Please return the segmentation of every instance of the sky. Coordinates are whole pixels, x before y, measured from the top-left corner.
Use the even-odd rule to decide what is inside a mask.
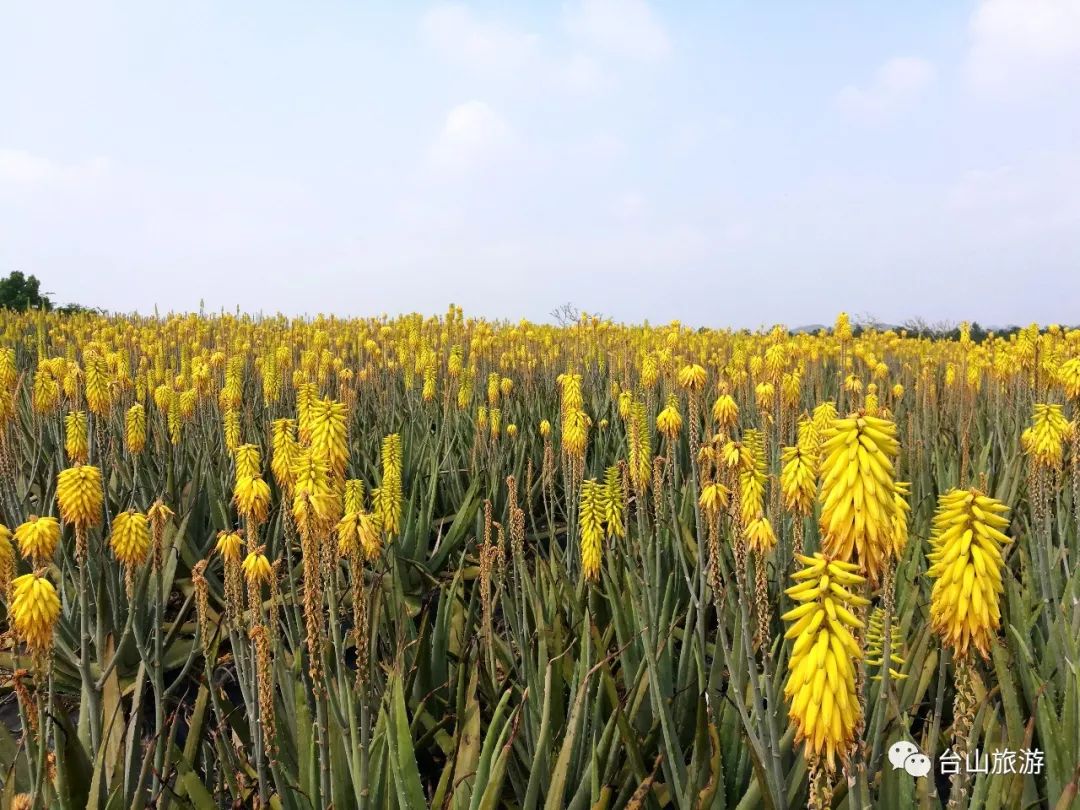
[[[0,272],[33,272],[56,299],[123,312],[225,310],[291,314],[443,313],[452,301],[476,316],[544,321],[563,302],[622,321],[744,327],[830,323],[840,310],[898,324],[911,317],[987,324],[1080,322],[1080,0],[885,3],[620,0],[548,2],[168,2],[22,3],[0,0]]]

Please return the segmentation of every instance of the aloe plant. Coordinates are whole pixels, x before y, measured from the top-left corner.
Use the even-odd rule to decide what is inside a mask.
[[[977,345],[870,332],[851,338],[621,326],[590,321],[559,328],[465,320],[460,317],[306,321],[239,316],[147,318],[2,313],[0,335],[16,369],[0,452],[0,520],[13,528],[33,514],[56,514],[57,474],[73,464],[65,448],[64,414],[87,409],[83,373],[88,352],[104,358],[108,406],[88,419],[87,463],[102,470],[101,524],[86,531],[87,559],[79,561],[70,521],[46,570],[62,602],[50,662],[38,668],[14,635],[0,654],[8,712],[0,728],[0,808],[18,800],[66,808],[265,806],[303,808],[782,808],[806,805],[813,779],[789,718],[783,685],[792,646],[781,637],[796,535],[809,554],[822,548],[816,515],[784,510],[779,493],[782,448],[795,442],[797,418],[828,399],[857,411],[867,397],[844,380],[878,380],[880,402],[899,426],[901,476],[910,482],[910,542],[885,579],[896,587],[884,620],[885,655],[903,658],[898,674],[860,682],[865,715],[852,764],[832,785],[833,807],[944,807],[950,785],[937,771],[917,779],[888,762],[892,743],[908,739],[935,761],[951,743],[955,662],[929,629],[927,554],[933,506],[940,492],[975,482],[1011,509],[1001,630],[975,668],[975,713],[969,745],[982,751],[1040,749],[1045,761],[1039,773],[973,774],[964,801],[969,807],[1080,807],[1080,579],[1074,437],[1062,469],[1046,480],[1034,477],[1020,441],[1035,402],[1066,400],[1051,371],[1077,348],[1076,332],[1059,331]],[[334,527],[314,539],[322,557],[305,560],[291,495],[270,473],[272,420],[296,417],[298,381],[347,409],[345,478],[364,480],[368,491],[387,485],[382,438],[401,436],[401,522],[373,561],[340,556]],[[702,514],[700,453],[719,429],[690,374],[680,387],[677,370],[691,360],[708,371],[704,391],[724,389],[737,405],[728,438],[761,429],[766,492],[761,505],[779,541],[772,555],[739,552],[733,513]],[[594,578],[583,571],[579,510],[583,481],[621,478],[623,532],[606,534]],[[125,510],[146,511],[158,498],[174,512],[162,532],[160,553],[127,573],[110,548],[109,526]],[[235,466],[225,413],[244,441],[258,448],[272,496],[265,523],[251,527],[234,504]],[[241,530],[274,566],[273,582],[231,604],[217,535]],[[305,580],[315,570],[322,633],[313,664],[305,613]],[[580,374],[580,418],[564,419],[562,372]],[[137,402],[145,407],[146,447],[133,452],[126,413]],[[767,402],[765,356],[772,345],[784,346],[781,377]],[[51,374],[61,392],[52,408],[35,401],[34,377]],[[585,432],[584,454],[564,444],[565,427]],[[783,402],[783,374],[798,370],[795,401]],[[499,429],[477,423],[479,406],[499,409]],[[481,384],[491,375],[513,381],[507,392]],[[947,370],[977,366],[976,384]],[[619,414],[623,390],[633,398],[631,418]],[[877,607],[887,600],[881,589],[865,592]]]

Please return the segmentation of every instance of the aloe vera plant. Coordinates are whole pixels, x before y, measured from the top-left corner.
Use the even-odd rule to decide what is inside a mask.
[[[888,332],[800,335],[625,326],[589,319],[563,327],[468,320],[453,309],[443,318],[364,319],[0,314],[0,522],[11,531],[0,538],[3,721],[0,725],[0,807],[524,808],[637,808],[936,807],[1080,807],[1080,599],[1076,398],[1065,370],[1080,351],[1080,332],[1030,329],[1013,339],[934,341]],[[850,657],[860,715],[843,761],[830,773],[807,754],[785,685],[793,655],[784,615],[802,603],[788,593],[801,557],[824,551],[840,560],[838,534],[823,536],[817,465],[803,440],[825,402],[824,429],[853,413],[889,420],[896,427],[895,473],[907,540],[899,554],[874,559],[869,583],[852,585],[850,636],[866,657]],[[931,524],[939,495],[972,486],[1008,507],[998,627],[986,635],[986,656],[961,661],[931,627]],[[962,732],[965,753],[1041,752],[1042,764],[950,781],[937,764]],[[58,615],[19,623],[9,581],[35,572],[56,591]],[[34,516],[58,517],[61,536],[39,559],[12,534]],[[890,761],[890,749],[905,740],[935,763],[919,777]],[[958,668],[970,693],[962,725],[956,711]],[[845,562],[868,574],[866,553],[855,550]],[[31,628],[48,628],[44,650],[36,655]],[[1036,405],[1060,405],[1060,421]]]

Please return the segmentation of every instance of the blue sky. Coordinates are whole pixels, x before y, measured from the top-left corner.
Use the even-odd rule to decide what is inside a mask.
[[[7,3],[0,24],[0,270],[36,273],[57,298],[123,311],[214,309],[301,313],[442,312],[451,300],[478,316],[541,318],[563,301],[622,320],[744,326],[830,322],[840,308],[898,322],[912,316],[991,323],[1080,320],[1080,0],[989,0],[960,3],[710,3],[633,0],[569,0],[563,3]]]

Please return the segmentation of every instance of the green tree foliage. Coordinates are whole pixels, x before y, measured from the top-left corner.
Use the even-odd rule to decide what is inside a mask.
[[[43,308],[47,310],[52,309],[53,305],[47,294],[43,294],[40,290],[40,281],[33,275],[27,276],[20,271],[13,271],[6,277],[0,280],[0,308],[21,311],[32,309]]]

